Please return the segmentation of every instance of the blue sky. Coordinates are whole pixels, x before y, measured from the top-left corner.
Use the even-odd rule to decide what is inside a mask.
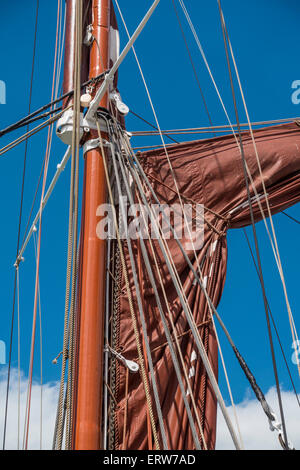
[[[300,78],[298,51],[300,6],[296,0],[250,1],[223,0],[222,4],[226,21],[237,62],[251,120],[256,121],[300,116],[300,106],[292,103],[292,82]],[[162,0],[153,17],[137,41],[136,48],[162,129],[207,126],[209,123],[176,20],[171,0]],[[266,392],[274,383],[262,297],[257,277],[242,229],[228,232],[228,271],[223,297],[218,310],[261,387]],[[59,378],[60,367],[52,364],[52,359],[60,352],[62,344],[67,233],[68,195],[69,173],[65,170],[44,213],[41,259],[41,285],[43,328],[43,366],[44,382],[54,381]],[[17,0],[12,8],[11,2],[1,2],[1,50],[0,79],[6,83],[6,105],[0,105],[1,129],[27,114],[35,16],[35,2]],[[0,236],[1,255],[0,274],[1,295],[0,340],[9,341],[12,296],[18,217],[24,148],[22,144],[0,158],[0,202],[2,225]],[[218,11],[217,1],[186,0],[186,5],[194,24],[231,119],[235,121]],[[33,87],[32,110],[50,101],[57,2],[40,0],[36,62]],[[268,299],[279,330],[288,361],[298,390],[299,384],[296,367],[291,361],[292,343],[284,297],[274,259],[262,224],[257,225]],[[279,213],[274,220],[291,305],[296,323],[299,317],[299,245],[300,227]],[[32,242],[26,250],[25,259],[20,271],[22,368],[26,374],[28,370],[34,287],[34,253]],[[133,55],[129,54],[119,71],[119,87],[123,100],[132,110],[151,122],[155,122]],[[43,132],[29,141],[27,174],[25,188],[23,234],[44,155],[47,134]],[[226,119],[194,41],[182,14],[182,20],[205,97],[214,124],[226,124]],[[226,362],[235,399],[240,402],[248,392],[248,384],[223,336],[220,332]],[[133,31],[152,2],[136,0],[119,0],[129,31]],[[49,169],[49,181],[64,153],[64,145],[54,136]],[[280,381],[284,389],[292,388],[276,343]],[[129,115],[126,122],[128,130],[149,130],[146,124]],[[159,142],[158,138],[137,138],[132,141],[133,146]],[[1,148],[21,133],[16,132],[1,138]],[[35,377],[39,374],[39,342],[37,333]],[[300,220],[300,206],[296,205],[287,212]],[[220,367],[220,382],[226,401],[228,397],[224,384],[224,378]],[[14,339],[13,366],[17,366],[16,333]],[[120,21],[121,45],[125,45],[126,37]],[[245,116],[239,100],[240,120],[245,123]],[[295,401],[295,413],[300,411]],[[247,231],[251,239],[251,228]]]

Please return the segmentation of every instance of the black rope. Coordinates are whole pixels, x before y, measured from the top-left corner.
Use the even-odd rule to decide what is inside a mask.
[[[232,347],[235,354],[241,367],[245,374],[258,400],[261,404],[268,418],[272,421],[274,421],[274,417],[270,408],[261,389],[260,388],[257,384],[254,376],[250,370],[247,364],[239,352],[237,348],[233,345]]]
[[[12,130],[15,130],[25,126],[27,126],[27,127],[34,122],[39,121],[37,120],[45,119],[50,116],[62,110],[62,106],[49,111],[44,113],[40,115],[30,119],[22,123]]]
[[[3,451],[5,448],[7,421],[8,405],[9,391],[10,381],[11,363],[12,355],[13,333],[15,310],[16,289],[17,273],[18,266],[16,266],[14,278],[13,299],[12,309],[11,324],[10,342],[9,351],[8,372],[7,381],[6,398],[5,409],[4,424],[3,437]],[[28,142],[28,138],[26,138],[25,142],[24,161],[23,166],[22,181],[18,227],[17,245],[16,252],[16,257],[18,254],[20,241],[21,227],[23,208],[24,191],[26,170],[27,156]],[[31,108],[32,95],[33,81],[35,61],[36,47],[37,37],[38,13],[39,9],[39,0],[37,0],[36,5],[35,25],[34,36],[33,52],[30,83],[29,99],[28,114],[30,114]],[[27,124],[27,133],[29,129],[29,124]]]
[[[160,130],[154,125],[136,113],[131,110],[130,109],[130,113],[137,117],[139,119],[146,123],[151,127],[158,131]],[[180,143],[173,138],[167,134],[165,134],[165,136],[175,143],[179,144],[177,143]]]
[[[288,448],[288,442],[284,415],[281,396],[277,367],[274,348],[267,301],[266,292],[263,276],[260,254],[257,237],[250,191],[247,172],[246,163],[239,119],[232,75],[228,50],[227,41],[229,42],[228,33],[225,25],[223,22],[222,10],[220,0],[218,0],[219,11],[220,15],[221,23],[227,63],[235,112],[239,138],[244,176],[246,186],[248,203],[249,205],[251,221],[255,244],[255,248],[258,266],[260,282],[262,290],[267,327],[270,346],[277,393],[281,419],[284,439],[286,448]]]
[[[62,95],[53,101],[45,105],[33,112],[29,114],[15,123],[0,131],[0,137],[27,124],[28,122],[34,122],[29,120],[38,115],[43,111],[68,97],[70,97],[74,94],[74,90],[72,90]],[[96,83],[104,77],[109,71],[109,69],[99,75],[85,82],[81,85],[81,89],[91,84]],[[46,116],[42,115],[38,119]]]
[[[285,212],[283,210],[282,213],[283,214],[287,217],[294,221],[295,222],[300,225],[300,221],[296,219]]]

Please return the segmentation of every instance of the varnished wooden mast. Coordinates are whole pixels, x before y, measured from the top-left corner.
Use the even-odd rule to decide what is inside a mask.
[[[73,448],[78,449],[100,449],[102,440],[101,433],[102,399],[103,381],[104,306],[105,296],[106,241],[98,238],[96,232],[96,227],[100,217],[95,217],[98,206],[106,202],[106,184],[102,156],[99,147],[85,152],[83,205],[82,209],[81,250],[80,256],[81,260],[79,290],[79,312],[78,357],[75,398]],[[91,47],[89,78],[93,78],[109,67],[109,54],[110,0],[92,0],[93,35],[95,39]],[[101,107],[107,108],[107,95],[105,95],[100,103]],[[87,139],[97,138],[97,134],[91,133]]]

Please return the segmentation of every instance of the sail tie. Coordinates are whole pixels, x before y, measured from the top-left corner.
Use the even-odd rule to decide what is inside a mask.
[[[155,352],[163,348],[168,346],[169,342],[165,342],[161,344],[152,349],[151,352]],[[180,334],[177,335],[177,339],[181,339],[185,337],[187,334],[191,334],[192,332],[192,331],[189,327],[189,329]],[[197,324],[197,328],[200,328],[208,325],[211,323],[211,319],[209,319]],[[175,340],[174,338],[173,343]]]

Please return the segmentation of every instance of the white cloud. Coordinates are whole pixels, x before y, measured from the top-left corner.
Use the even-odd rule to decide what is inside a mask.
[[[267,418],[257,400],[247,398],[236,406],[241,432],[243,438],[245,449],[250,450],[260,449],[264,450],[273,449],[281,449],[276,432],[270,432]],[[45,383],[43,387],[43,449],[51,449],[58,396],[58,383]],[[17,449],[18,423],[18,377],[16,369],[12,369],[8,413],[6,440],[6,449]],[[300,435],[299,431],[300,415],[300,410],[293,392],[282,391],[282,397],[289,440],[293,443],[296,449],[300,449]],[[29,449],[40,449],[40,385],[35,382],[32,388]],[[220,410],[218,410],[217,439],[217,449],[234,449],[232,441]],[[2,447],[7,374],[5,369],[0,370],[0,443]],[[21,379],[21,403],[20,448],[22,448],[24,425],[25,408],[27,393],[27,379],[23,373]],[[279,419],[276,392],[272,387],[266,395],[266,399]],[[233,423],[235,423],[232,407],[227,407]]]
[[[281,448],[278,438],[278,433],[270,430],[268,420],[259,403],[255,398],[251,399],[246,399],[242,402],[236,405],[238,419],[245,449],[248,450],[280,450]],[[289,441],[293,444],[296,449],[300,449],[300,435],[299,431],[300,419],[300,410],[294,393],[289,391],[281,391],[287,432]],[[217,439],[217,443],[216,448],[220,450],[225,449],[234,449],[233,442],[225,423],[224,419],[220,410],[218,410]],[[271,388],[266,395],[267,402],[275,412],[278,420],[281,418],[278,409],[276,389]],[[234,424],[234,415],[232,407],[228,407],[228,411]]]
[[[52,449],[52,443],[55,420],[58,395],[58,383],[47,383],[43,385],[42,400],[43,404],[42,421],[42,449]],[[5,449],[17,449],[18,443],[18,375],[16,370],[12,368],[10,383],[10,389],[8,405],[8,412]],[[30,422],[28,445],[28,449],[40,449],[40,419],[41,389],[40,384],[34,382],[32,386],[32,390]],[[0,443],[2,449],[6,395],[7,375],[6,368],[0,371]],[[27,379],[22,373],[20,383],[20,449],[22,449],[24,430],[25,410],[27,395]]]

